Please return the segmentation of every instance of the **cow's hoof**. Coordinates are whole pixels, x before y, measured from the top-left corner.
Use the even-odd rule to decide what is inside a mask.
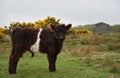
[[[9,74],[16,74],[16,72],[9,72]]]
[[[50,70],[50,72],[55,72],[57,70]]]

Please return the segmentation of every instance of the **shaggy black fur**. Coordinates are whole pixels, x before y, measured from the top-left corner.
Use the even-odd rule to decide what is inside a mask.
[[[51,24],[51,29],[43,29],[39,38],[40,38],[39,49],[40,52],[48,54],[47,55],[47,56],[49,64],[49,71],[52,72],[56,71],[56,67],[55,64],[57,57],[57,56],[60,52],[63,44],[63,42],[65,38],[66,33],[69,29],[70,27],[71,29],[71,24],[66,25],[64,24],[60,24],[56,26],[55,26]],[[30,51],[32,53],[32,57],[34,56],[34,52],[31,51],[30,48],[36,41],[37,39],[37,35],[39,31],[39,29],[26,28],[24,29],[15,29],[12,33],[12,50],[9,61],[9,73],[11,74],[15,74],[16,72],[16,70],[17,64],[20,58],[26,51]]]

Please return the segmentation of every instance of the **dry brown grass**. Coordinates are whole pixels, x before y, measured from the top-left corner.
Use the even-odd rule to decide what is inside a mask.
[[[120,43],[109,43],[108,46],[108,50],[112,50],[112,51],[120,49]]]
[[[102,66],[108,68],[108,71],[114,73],[119,73],[120,71],[120,67],[119,63],[116,62],[116,59],[110,56],[106,56],[108,57],[105,57],[103,61]]]
[[[0,43],[3,42],[11,42],[11,37],[9,35],[5,35],[4,37],[0,39]]]
[[[73,56],[79,56],[88,55],[96,51],[95,47],[89,45],[85,45],[79,48],[76,48],[76,49],[69,51],[67,50],[65,51]]]
[[[106,40],[104,38],[98,35],[94,35],[92,36],[84,37],[81,42],[82,45],[98,45],[104,42]]]

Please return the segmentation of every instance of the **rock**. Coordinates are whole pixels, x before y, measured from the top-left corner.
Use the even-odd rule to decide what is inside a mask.
[[[95,23],[95,28],[93,30],[94,34],[104,34],[109,33],[112,29],[112,27],[110,25],[103,22],[101,22],[96,24]]]

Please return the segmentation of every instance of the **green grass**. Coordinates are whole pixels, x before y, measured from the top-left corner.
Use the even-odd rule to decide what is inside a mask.
[[[78,49],[81,47],[84,49],[83,45],[80,44],[81,37],[72,38],[68,37],[65,41],[64,46],[61,53],[58,56],[57,62],[56,63],[57,71],[55,72],[49,72],[48,67],[48,63],[47,58],[45,54],[38,53],[37,52],[33,58],[31,58],[31,54],[28,52],[26,52],[20,60],[18,64],[17,70],[17,74],[11,75],[8,72],[8,62],[11,48],[11,44],[9,43],[0,43],[0,78],[110,78],[108,77],[116,78],[120,78],[120,52],[112,51],[107,50],[107,44],[93,45],[89,45],[91,46],[98,49],[93,52],[93,50],[90,50],[91,47],[87,47],[85,51],[86,53],[89,49],[89,52],[88,54],[84,53],[84,51],[85,50],[81,50],[83,53],[80,53]],[[73,53],[77,53],[74,51],[78,51],[78,55]],[[109,42],[111,42],[110,39]],[[72,55],[74,54],[74,56]]]
[[[103,67],[99,66],[96,65],[101,65],[104,61],[102,55],[96,54],[92,57],[84,56],[86,57],[74,57],[70,55],[65,53],[61,53],[58,57],[57,63],[56,64],[57,70],[56,72],[52,72],[52,73],[48,71],[48,63],[46,57],[47,56],[43,54],[39,54],[37,53],[34,58],[31,58],[29,53],[28,53],[24,54],[24,55],[19,62],[17,70],[17,74],[13,75],[9,75],[8,72],[8,59],[9,55],[4,55],[0,56],[0,78],[107,78],[109,76],[115,76],[120,77],[120,73],[119,72],[117,73],[113,73],[109,71],[107,70],[109,69],[104,69]],[[101,56],[99,59],[98,56]],[[120,58],[120,55],[119,56]]]

